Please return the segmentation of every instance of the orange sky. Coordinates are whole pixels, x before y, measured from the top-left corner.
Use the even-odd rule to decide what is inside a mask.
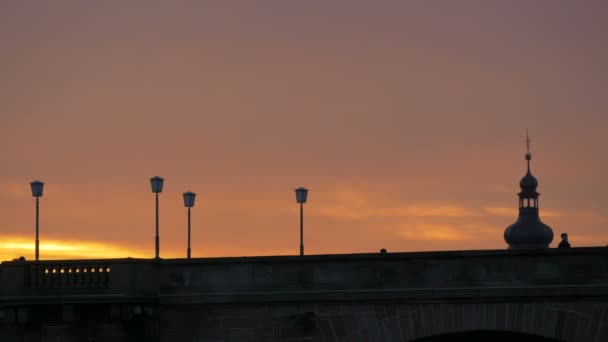
[[[193,213],[193,256],[298,254],[298,211],[293,189],[301,185],[311,189],[305,209],[305,247],[308,254],[361,252],[506,248],[503,230],[516,219],[518,182],[525,172],[525,130],[531,130],[534,175],[539,179],[541,218],[559,234],[567,231],[574,246],[608,245],[608,160],[606,156],[608,117],[608,4],[604,1],[573,2],[567,1],[440,1],[430,4],[395,1],[220,2],[178,1],[106,1],[87,4],[76,1],[31,2],[2,1],[0,9],[0,259],[33,258],[34,206],[28,183],[36,178],[47,182],[41,204],[41,258],[152,257],[154,253],[154,199],[148,179],[156,174],[167,179],[161,198],[161,257],[183,257],[186,249],[186,213],[180,194],[189,190],[199,193]]]

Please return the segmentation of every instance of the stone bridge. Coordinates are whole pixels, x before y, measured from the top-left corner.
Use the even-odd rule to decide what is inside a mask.
[[[608,341],[608,248],[573,248],[520,251],[507,250],[300,256],[181,259],[130,259],[3,262],[0,266],[0,341],[112,341],[320,341],[375,341],[379,342],[488,340],[553,341]]]

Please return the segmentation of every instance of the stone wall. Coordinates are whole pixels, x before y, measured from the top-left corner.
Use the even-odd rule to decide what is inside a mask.
[[[567,303],[512,303],[497,302],[491,303],[381,304],[323,304],[301,305],[252,305],[235,307],[225,306],[191,306],[187,309],[176,307],[167,308],[162,314],[162,341],[254,341],[279,342],[296,341],[345,342],[403,342],[451,332],[486,330],[509,331],[554,338],[565,341],[608,341],[608,303],[571,302]]]
[[[487,330],[520,332],[567,341],[608,341],[608,248],[574,248],[526,251],[470,251],[342,255],[154,260],[137,259],[22,262],[5,262],[0,265],[0,341],[66,341],[128,342],[147,341],[261,341],[271,342],[304,341],[334,342],[353,341],[404,342],[451,332]]]

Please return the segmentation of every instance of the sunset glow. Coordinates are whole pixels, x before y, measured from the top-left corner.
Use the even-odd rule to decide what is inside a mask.
[[[446,2],[442,5],[404,2],[310,1],[299,3],[209,2],[109,1],[97,2],[1,2],[0,8],[0,259],[34,258],[35,204],[28,183],[38,178],[46,183],[40,202],[40,235],[42,259],[154,257],[155,202],[148,179],[157,175],[166,178],[160,195],[160,255],[164,258],[185,257],[187,214],[181,195],[188,190],[198,194],[192,213],[192,253],[194,257],[297,254],[299,243],[299,210],[293,190],[300,186],[310,189],[304,212],[306,252],[311,254],[433,250],[504,249],[503,230],[517,219],[519,182],[526,172],[526,129],[531,133],[532,172],[539,182],[541,219],[555,230],[554,247],[566,231],[573,246],[608,244],[608,103],[606,94],[608,74],[608,27],[606,2],[596,1],[583,6],[573,2]]]
[[[146,254],[133,248],[125,246],[110,245],[89,241],[77,241],[66,239],[67,240],[45,241],[40,244],[40,251],[43,259],[72,259],[95,258],[125,258],[127,257],[140,258],[146,257]],[[11,260],[26,255],[30,255],[34,245],[33,241],[26,240],[24,237],[14,236],[0,236],[0,260]]]

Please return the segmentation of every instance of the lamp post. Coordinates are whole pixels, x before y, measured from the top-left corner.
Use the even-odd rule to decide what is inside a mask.
[[[187,258],[191,258],[191,207],[193,207],[194,206],[196,194],[192,192],[188,191],[188,192],[183,193],[184,204],[188,209],[188,222],[187,241],[188,245],[187,246]]]
[[[35,260],[38,261],[39,259],[39,197],[42,197],[43,191],[44,183],[40,181],[34,181],[30,183],[31,186],[32,196],[36,198],[36,227],[35,250]]]
[[[308,189],[301,187],[300,187],[296,189],[295,188],[297,204],[298,202],[300,205],[300,256],[304,255],[303,233],[303,204],[306,203],[307,199]]]
[[[156,194],[156,224],[155,247],[155,258],[158,259],[159,257],[159,193],[162,192],[164,179],[160,177],[156,176],[150,179],[152,191]]]

